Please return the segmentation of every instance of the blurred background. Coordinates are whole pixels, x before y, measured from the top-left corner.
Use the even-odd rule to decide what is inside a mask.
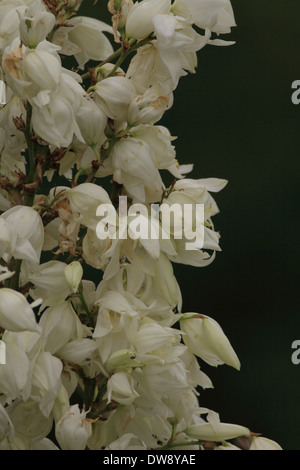
[[[216,197],[221,213],[214,218],[216,229],[220,230],[222,251],[208,268],[196,268],[179,265],[175,266],[175,272],[182,291],[184,312],[198,312],[212,317],[220,323],[237,353],[242,365],[240,373],[226,366],[213,368],[203,363],[201,367],[213,381],[215,389],[200,392],[200,404],[220,413],[221,420],[243,425],[276,441],[286,450],[300,450],[300,367],[291,362],[292,342],[300,338],[299,272],[300,256],[299,243],[300,107],[291,103],[292,81],[300,79],[300,4],[299,0],[261,0],[232,0],[238,27],[222,38],[236,41],[235,45],[228,47],[207,46],[200,53],[197,74],[183,78],[175,92],[174,106],[161,121],[178,138],[175,142],[178,160],[182,163],[195,163],[191,178],[220,177],[230,182]],[[109,21],[106,8],[106,0],[100,0],[94,7],[92,0],[86,0],[80,10],[81,14]]]

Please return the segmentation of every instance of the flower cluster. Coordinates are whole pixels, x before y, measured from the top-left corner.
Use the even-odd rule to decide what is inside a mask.
[[[0,449],[34,450],[167,449],[239,449],[230,441],[242,435],[251,439],[251,449],[280,447],[272,441],[254,434],[244,426],[220,422],[219,414],[199,405],[199,389],[213,387],[210,379],[200,368],[200,359],[213,367],[224,364],[240,369],[240,362],[220,325],[205,314],[182,311],[181,291],[173,272],[173,263],[203,267],[212,262],[219,248],[219,235],[211,219],[219,210],[211,193],[220,191],[228,182],[217,178],[197,179],[187,178],[194,165],[179,165],[172,136],[167,128],[158,124],[164,114],[173,104],[173,94],[181,77],[196,70],[198,51],[207,45],[231,45],[218,37],[229,32],[235,23],[230,0],[109,0],[108,8],[112,16],[112,26],[97,19],[80,16],[80,0],[0,0],[0,322],[1,344],[5,346],[5,363],[0,363]],[[203,241],[186,250],[187,237],[178,238],[178,225],[187,217],[174,214],[169,237],[163,237],[163,214],[152,220],[151,204],[181,208],[189,204],[192,216],[191,230],[195,226],[199,204],[203,209]],[[98,237],[99,209],[105,203],[116,214],[118,237]],[[129,236],[120,211],[120,197],[127,197],[129,216],[137,228],[135,237]],[[148,219],[156,237],[139,237],[138,225]],[[133,204],[141,204],[146,211],[143,217],[129,212]],[[166,185],[162,179],[163,169],[172,183]]]

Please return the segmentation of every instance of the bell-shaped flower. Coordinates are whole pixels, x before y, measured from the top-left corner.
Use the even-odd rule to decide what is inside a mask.
[[[156,83],[153,87],[148,88],[143,95],[136,96],[130,104],[128,112],[128,122],[135,125],[142,124],[153,124],[161,119],[165,111],[171,108],[173,104],[173,94],[169,93],[165,94],[162,86],[160,83]]]
[[[54,405],[55,400],[61,387],[61,375],[63,367],[62,362],[57,358],[53,356],[48,352],[42,351],[38,356],[34,364],[31,381],[32,385],[31,394],[32,399],[37,402],[40,410],[44,416],[49,417],[50,414]]]
[[[129,37],[134,38],[140,40],[145,38],[151,34],[154,29],[152,18],[159,14],[169,14],[171,6],[171,0],[144,0],[140,2],[135,2],[133,6],[130,10],[127,16],[126,23],[126,32]]]
[[[255,451],[262,450],[283,450],[280,445],[276,442],[270,439],[260,436],[254,436],[256,435],[252,436],[252,442],[249,450],[257,450]]]
[[[54,28],[56,20],[55,16],[47,10],[44,4],[41,0],[36,0],[26,10],[24,15],[20,15],[20,39],[27,47],[31,48],[35,48],[41,41],[45,40],[49,32]]]
[[[40,328],[35,318],[34,312],[31,305],[27,301],[24,295],[12,289],[4,288],[0,288],[0,325],[1,327],[10,331],[17,332],[25,331],[40,332]]]
[[[136,90],[132,81],[125,77],[119,76],[115,76],[106,78],[96,84],[95,89],[96,99],[99,105],[109,118],[117,120],[121,122],[123,121],[127,121],[128,110],[130,104],[136,95]]]
[[[135,383],[131,376],[123,372],[117,372],[110,377],[107,383],[107,392],[106,397],[109,404],[112,400],[123,405],[129,405],[134,402],[135,399],[139,397],[139,395],[135,389]]]
[[[151,157],[152,152],[147,142],[139,138],[130,137],[126,139],[122,139],[116,143],[108,159],[104,162],[104,166],[111,164],[113,171],[113,177],[116,182],[123,184],[128,194],[133,198],[135,202],[155,202],[160,201],[162,195],[163,183],[160,174]]]
[[[225,363],[238,370],[240,369],[240,362],[229,341],[219,324],[216,321],[209,317],[191,313],[185,313],[181,319],[180,324],[181,330],[184,332],[183,339],[185,343],[191,352],[202,359],[209,364],[213,366],[217,366]]]
[[[51,354],[55,354],[68,343],[73,340],[80,338],[82,338],[87,331],[82,323],[81,323],[70,302],[65,301],[46,309],[42,315],[39,324],[43,331],[43,335],[45,340],[45,350],[50,352]]]
[[[65,55],[74,55],[78,63],[80,68],[83,68],[86,62],[90,60],[100,61],[104,60],[113,53],[112,45],[105,35],[104,32],[112,33],[112,27],[94,18],[79,16],[68,19],[68,26],[62,26],[56,30],[53,39],[54,43],[61,47],[61,53]]]
[[[30,362],[24,350],[16,343],[6,343],[6,363],[0,365],[0,393],[5,394],[8,401],[16,399],[21,396],[24,401],[28,400],[31,392],[31,382],[30,378],[31,366]]]
[[[85,450],[88,440],[92,433],[91,423],[86,417],[86,411],[80,411],[78,404],[71,406],[69,410],[61,419],[57,424],[55,430],[55,436],[62,450]]]
[[[81,102],[76,114],[76,120],[80,130],[82,137],[88,146],[95,147],[103,137],[105,128],[107,123],[107,118],[104,112],[91,100],[87,98],[82,97]]]
[[[71,143],[75,135],[82,141],[82,137],[77,122],[76,122],[73,108],[69,101],[61,94],[58,93],[49,95],[49,99],[47,98],[43,106],[33,106],[32,117],[32,126],[37,135],[50,144],[54,145],[57,147],[68,147]]]
[[[11,255],[12,256],[17,259],[21,259],[29,261],[33,263],[38,263],[39,261],[44,239],[44,228],[41,218],[37,212],[30,207],[22,206],[15,206],[5,212],[0,216],[0,220],[5,221],[0,223],[0,237],[4,237],[5,245],[8,249],[4,257],[6,261],[9,261]],[[10,243],[5,234],[11,234]]]
[[[7,83],[18,95],[30,100],[31,103],[40,106],[49,103],[49,94],[58,91],[62,70],[60,57],[57,52],[58,47],[47,41],[40,42],[35,49],[28,49],[25,45],[20,45],[20,41],[17,39],[6,49],[2,59],[2,66],[5,71]],[[39,70],[38,74],[35,72]]]
[[[172,12],[176,15],[188,19],[202,29],[208,28],[211,31],[220,34],[230,33],[231,27],[236,26],[234,15],[230,0],[175,0],[172,6]]]
[[[19,14],[23,15],[28,7],[28,2],[17,0],[2,0],[0,3],[0,57],[7,46],[8,47],[13,41],[13,40],[19,36],[19,29],[20,19]]]
[[[76,221],[93,229],[95,229],[98,222],[96,215],[97,209],[100,204],[107,204],[111,205],[111,201],[106,191],[101,187],[97,185],[90,183],[83,183],[68,191],[68,195],[73,216]]]
[[[93,358],[94,354],[98,347],[97,343],[93,340],[88,338],[82,338],[80,339],[76,339],[66,344],[56,353],[58,357],[66,361],[77,364],[82,365],[89,363]]]
[[[186,70],[193,73],[197,64],[197,59],[196,52],[203,48],[208,42],[211,35],[207,29],[203,36],[199,34],[193,29],[188,21],[180,17],[176,17],[172,15],[160,14],[153,18],[155,33],[157,40],[155,44],[158,50],[159,55],[169,72],[173,83],[173,89],[176,88],[180,77],[186,75]]]
[[[65,276],[65,269],[67,265],[65,263],[58,261],[48,261],[50,262],[43,263],[35,270],[28,275],[28,281],[32,282],[34,285],[30,292],[33,298],[42,298],[43,301],[41,309],[47,306],[55,305],[65,300],[70,293],[71,293],[69,285]]]

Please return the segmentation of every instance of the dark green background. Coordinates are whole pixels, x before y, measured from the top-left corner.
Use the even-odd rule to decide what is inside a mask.
[[[181,163],[195,163],[192,178],[217,177],[228,179],[230,184],[216,198],[221,211],[214,219],[217,228],[222,234],[221,245],[223,250],[212,265],[206,268],[175,266],[176,274],[182,290],[185,311],[195,311],[211,316],[219,322],[231,341],[242,363],[240,373],[224,365],[216,369],[203,365],[203,369],[213,380],[215,388],[201,393],[200,404],[219,412],[222,420],[244,425],[278,442],[285,450],[300,449],[300,367],[291,363],[291,343],[300,337],[300,316],[298,296],[299,282],[299,179],[300,107],[291,103],[291,83],[300,78],[300,0],[232,0],[238,26],[226,38],[237,41],[234,46],[224,48],[209,46],[199,52],[199,64],[197,74],[183,78],[175,94],[174,106],[160,123],[166,125],[178,138],[176,142],[177,156]],[[80,13],[105,20],[106,1],[100,0],[94,8],[91,0],[85,0]]]

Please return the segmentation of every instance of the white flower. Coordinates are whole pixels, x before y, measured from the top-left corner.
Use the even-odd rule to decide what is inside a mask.
[[[83,68],[86,62],[91,59],[96,61],[100,61],[105,59],[113,53],[113,49],[109,41],[103,33],[104,32],[112,33],[112,27],[94,18],[79,16],[76,17],[68,19],[68,26],[58,28],[54,35],[53,42],[61,47],[61,53],[67,55],[74,55],[80,67]]]
[[[30,48],[35,48],[39,43],[45,39],[48,34],[53,28],[55,24],[56,20],[54,15],[47,10],[44,4],[41,0],[36,0],[25,12],[22,16],[20,14],[20,38],[23,43]]]
[[[14,290],[6,288],[2,288],[0,291],[0,326],[5,329],[16,332],[25,331],[40,332],[40,328],[37,323],[35,317],[32,307],[30,305],[22,294]]]
[[[124,405],[128,405],[134,402],[134,401],[139,395],[135,389],[135,384],[133,379],[127,374],[123,372],[117,372],[110,377],[107,383],[107,399],[109,404],[113,400],[119,403]]]
[[[76,120],[80,130],[83,138],[87,145],[92,147],[96,146],[103,137],[105,128],[107,123],[107,118],[103,111],[96,105],[93,101],[86,98],[82,98],[80,105],[76,113]]]
[[[62,450],[85,450],[87,443],[88,438],[92,435],[91,423],[86,419],[86,412],[80,410],[78,405],[72,405],[69,410],[61,419],[57,424],[55,430],[55,435],[58,442]]]
[[[76,122],[73,109],[68,100],[59,94],[52,94],[50,98],[49,94],[50,101],[43,106],[33,106],[32,117],[32,124],[35,131],[43,140],[58,147],[68,147],[71,143],[75,135],[82,141],[82,137],[79,128]]]
[[[127,120],[129,105],[136,95],[136,90],[134,85],[128,78],[115,76],[106,78],[96,84],[95,89],[98,104],[106,114],[108,117],[122,122]]]
[[[8,261],[12,255],[17,259],[23,259],[35,263],[39,262],[42,247],[44,239],[44,228],[41,218],[35,210],[30,207],[22,206],[15,206],[3,213],[0,217],[0,237],[4,237],[7,248],[4,258]],[[9,234],[10,240],[6,238],[5,233]]]
[[[106,191],[101,187],[97,185],[90,183],[83,183],[68,191],[68,195],[73,216],[76,221],[93,229],[95,229],[98,221],[96,215],[97,209],[100,204],[107,204],[111,205],[111,201]]]
[[[252,442],[249,450],[276,450],[282,450],[281,446],[276,442],[267,438],[259,436],[253,436],[252,438]]]
[[[130,104],[128,112],[128,122],[131,124],[153,124],[161,119],[165,111],[171,108],[173,104],[173,94],[171,93],[165,94],[163,87],[160,83],[156,83],[153,87],[148,88],[143,95],[137,95],[134,99]]]
[[[238,370],[240,369],[240,362],[229,341],[220,326],[216,321],[209,317],[191,313],[185,313],[180,322],[181,330],[184,332],[183,339],[185,343],[192,353],[198,356],[210,365],[215,366],[226,363]]]
[[[50,262],[43,263],[35,270],[28,275],[28,280],[34,284],[34,288],[30,292],[33,298],[42,298],[43,300],[42,309],[46,306],[58,304],[64,300],[71,293],[65,274],[65,269],[67,265],[65,263],[58,261],[48,261]]]
[[[175,0],[172,6],[172,11],[175,15],[183,17],[191,21],[199,27],[203,29],[209,28],[208,29],[219,34],[229,33],[232,26],[236,26],[233,12],[230,0]]]
[[[8,401],[17,399],[18,397],[22,397],[25,401],[29,399],[31,388],[31,364],[24,350],[16,343],[10,343],[6,343],[6,364],[0,364],[0,392],[6,395]]]
[[[18,95],[23,97],[38,105],[49,103],[49,94],[58,90],[61,76],[61,61],[57,53],[58,47],[47,41],[40,42],[35,49],[28,49],[25,45],[21,45],[18,37],[9,47],[5,49],[2,60],[2,66],[5,71],[7,83]],[[35,73],[38,69],[39,73]]]
[[[152,20],[155,15],[163,13],[169,13],[171,6],[171,0],[143,0],[143,1],[134,3],[127,16],[126,23],[126,32],[129,37],[134,38],[140,40],[146,38],[154,29]]]
[[[51,352],[51,354],[55,354],[68,343],[73,340],[83,337],[86,331],[70,303],[66,301],[55,305],[52,307],[46,309],[43,313],[39,324],[43,331],[43,336],[45,340],[45,350]]]

